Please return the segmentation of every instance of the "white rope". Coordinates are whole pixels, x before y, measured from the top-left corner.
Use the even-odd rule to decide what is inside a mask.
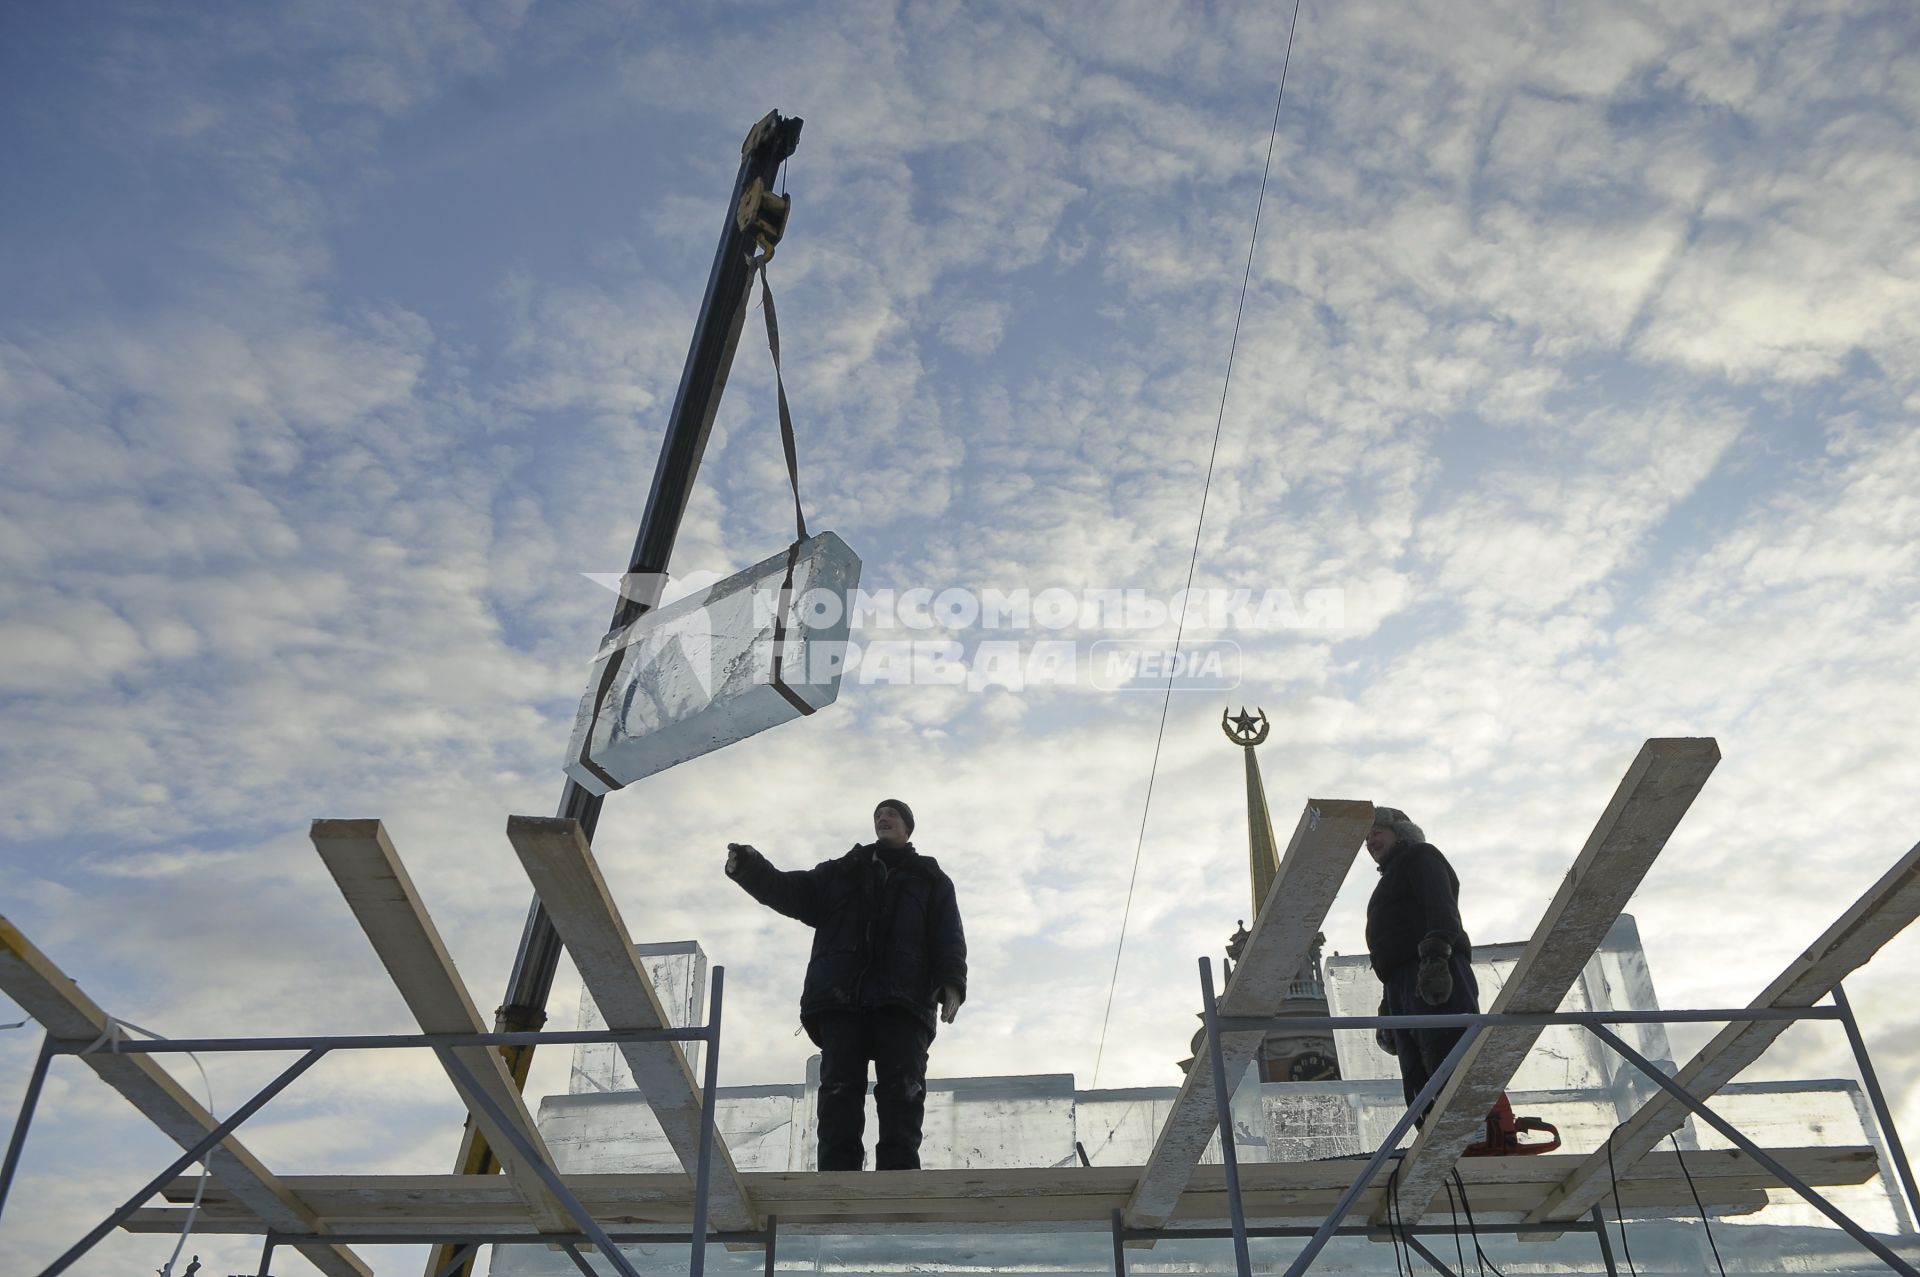
[[[158,1277],[173,1277],[174,1266],[191,1235],[210,1177],[210,1153],[201,1160],[202,1171],[192,1203],[184,1221],[180,1236],[172,1253],[158,1272]],[[162,1035],[109,1014],[106,1027],[95,1041],[79,1053],[84,1056],[105,1048],[116,1055],[124,1038],[122,1029],[131,1030],[155,1041],[167,1041]],[[210,1078],[196,1053],[187,1052],[200,1074],[206,1090],[208,1116],[217,1124],[218,1120]],[[196,1255],[189,1274],[198,1270],[198,1259]]]

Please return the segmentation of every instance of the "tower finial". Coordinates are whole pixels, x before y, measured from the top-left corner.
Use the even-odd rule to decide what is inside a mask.
[[[1270,723],[1262,708],[1257,711],[1257,717],[1248,714],[1246,708],[1242,706],[1239,715],[1230,717],[1223,707],[1221,725],[1228,738],[1236,744],[1251,748],[1265,742],[1270,730]]]
[[[1255,749],[1269,737],[1271,724],[1263,708],[1251,715],[1243,705],[1238,715],[1231,715],[1223,708],[1221,726],[1228,739],[1243,748],[1246,775],[1250,884],[1253,910],[1257,916],[1276,877],[1278,854]]]

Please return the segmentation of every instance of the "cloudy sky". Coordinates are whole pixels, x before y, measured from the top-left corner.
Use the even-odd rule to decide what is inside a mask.
[[[868,588],[1178,591],[1186,582],[1291,13],[1284,5],[323,3],[162,5],[0,6],[0,891],[5,913],[112,1012],[163,1033],[404,1031],[411,1023],[304,836],[314,816],[382,817],[484,1009],[499,1001],[530,891],[501,833],[508,813],[551,813],[571,717],[612,597],[582,574],[624,567],[746,129],[769,108],[804,117],[789,234],[773,266],[809,516],[862,555]],[[1248,914],[1241,766],[1216,726],[1224,703],[1264,706],[1275,726],[1261,756],[1282,837],[1309,794],[1404,806],[1457,864],[1475,937],[1524,939],[1645,737],[1714,735],[1725,759],[1633,904],[1666,1005],[1743,1004],[1914,841],[1920,624],[1920,18],[1904,3],[1303,4],[1193,583],[1341,600],[1305,626],[1240,631],[1240,688],[1172,696],[1105,1048],[1101,1028],[1162,702],[1152,692],[850,683],[834,708],[641,783],[607,802],[598,856],[639,939],[695,939],[730,972],[725,1083],[797,1080],[811,1046],[793,1030],[804,929],[753,906],[719,872],[728,840],[804,866],[861,838],[874,799],[901,795],[957,884],[975,955],[972,1000],[934,1048],[934,1073],[1065,1072],[1105,1085],[1171,1084],[1198,1005],[1193,964]],[[423,1058],[335,1058],[247,1128],[266,1161],[287,1172],[448,1170],[459,1126],[450,1088]],[[58,1062],[0,1240],[3,1267],[46,1260],[161,1164],[169,1147],[81,1066]],[[673,567],[727,573],[781,549],[789,535],[769,364],[752,317]],[[1906,936],[1855,981],[1854,998],[1909,1132],[1920,1132],[1919,940]],[[1847,1068],[1836,1028],[1795,1029],[1762,1067],[1804,1077]],[[1354,952],[1370,872],[1357,866],[1327,926],[1329,949]],[[114,1238],[88,1272],[151,1271],[167,1257],[161,1240]],[[19,1093],[37,1040],[32,1026],[0,1034],[0,1097]],[[237,1104],[269,1062],[209,1059],[217,1107]],[[1102,624],[956,640],[1115,637]],[[203,1239],[209,1269],[247,1265],[255,1249]],[[565,1058],[550,1050],[531,1089],[564,1090]],[[579,982],[563,967],[552,1006],[571,1025]]]

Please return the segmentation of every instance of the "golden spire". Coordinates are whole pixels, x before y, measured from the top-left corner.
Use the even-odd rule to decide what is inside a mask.
[[[1224,707],[1220,726],[1230,740],[1243,747],[1246,775],[1249,842],[1249,862],[1253,911],[1256,918],[1277,875],[1278,854],[1263,784],[1254,749],[1268,737],[1270,724],[1262,708],[1256,717],[1248,714],[1244,705],[1238,716],[1229,717]]]

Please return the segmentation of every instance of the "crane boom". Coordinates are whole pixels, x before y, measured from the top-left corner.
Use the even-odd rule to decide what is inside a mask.
[[[687,502],[726,383],[748,309],[757,251],[770,252],[784,230],[787,202],[771,191],[780,166],[795,150],[803,122],[772,111],[755,124],[742,145],[741,162],[627,571],[630,578],[664,579]],[[537,1031],[546,1021],[546,1007],[562,946],[555,928],[537,896],[530,905],[504,1000],[496,1013],[496,1032]],[[578,820],[588,840],[593,837],[604,796],[590,793],[569,777],[562,790],[557,815]],[[456,1170],[465,1174],[491,1174],[498,1165],[481,1132],[469,1121]],[[608,630],[618,630],[641,615],[658,600],[657,584],[652,590],[623,588]],[[534,1054],[533,1045],[500,1047],[516,1085],[524,1089]],[[428,1276],[444,1271],[459,1247],[438,1246],[428,1264]],[[468,1277],[474,1256],[471,1248],[456,1274]]]

